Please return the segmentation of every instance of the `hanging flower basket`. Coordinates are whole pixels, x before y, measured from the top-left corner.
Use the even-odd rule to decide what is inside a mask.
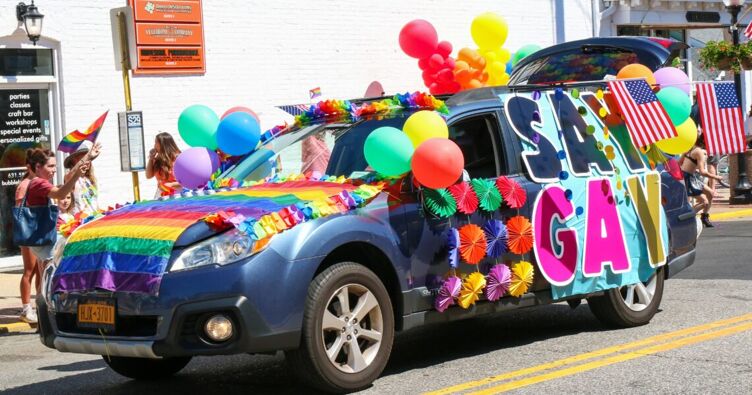
[[[744,70],[752,70],[752,57],[748,57],[746,58],[742,58],[740,61],[741,65]]]
[[[739,72],[742,66],[740,60],[748,58],[747,53],[750,53],[750,48],[747,44],[734,45],[725,41],[708,41],[703,48],[699,51],[700,62],[703,68],[714,70],[721,70]]]

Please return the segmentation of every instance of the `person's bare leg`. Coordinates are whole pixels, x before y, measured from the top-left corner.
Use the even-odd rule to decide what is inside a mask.
[[[695,204],[693,205],[693,209],[696,214],[705,208],[707,204],[707,199],[705,195],[701,194],[702,195],[695,196]]]
[[[709,177],[707,186],[711,189],[712,195],[713,197],[716,196],[716,188],[717,182],[714,178],[710,178]],[[717,165],[708,164],[708,170],[711,174],[716,175],[717,175]]]
[[[30,303],[31,285],[31,280],[35,272],[36,258],[28,247],[21,247],[21,250],[24,269],[20,282],[20,293],[22,304],[25,306]]]
[[[706,201],[706,205],[703,210],[703,213],[709,213],[710,208],[711,208],[713,197],[713,191],[708,185],[704,185],[703,188],[703,194],[706,198],[707,202]]]

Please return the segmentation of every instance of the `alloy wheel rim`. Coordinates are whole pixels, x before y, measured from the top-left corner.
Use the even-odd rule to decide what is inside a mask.
[[[363,285],[351,283],[343,286],[336,290],[330,297],[323,312],[321,329],[323,346],[329,360],[337,369],[345,373],[357,373],[361,372],[371,365],[378,353],[383,335],[384,325],[381,307],[373,293]]]
[[[620,293],[627,308],[633,311],[637,312],[645,310],[652,302],[655,295],[657,280],[657,273],[654,273],[645,283],[641,282],[623,287],[620,289]]]

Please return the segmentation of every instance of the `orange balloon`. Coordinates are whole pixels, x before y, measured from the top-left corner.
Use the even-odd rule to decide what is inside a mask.
[[[644,78],[651,87],[651,88],[656,84],[656,80],[654,76],[652,71],[647,67],[641,64],[635,64],[630,64],[626,66],[619,70],[617,74],[617,79]]]

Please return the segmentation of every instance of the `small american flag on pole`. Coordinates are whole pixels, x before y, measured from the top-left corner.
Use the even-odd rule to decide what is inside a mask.
[[[736,94],[734,83],[729,82],[721,83],[706,83],[698,84],[697,89],[698,104],[705,143],[709,155],[733,154],[745,151],[745,145],[744,122],[740,104]]]
[[[749,23],[746,28],[744,32],[744,34],[748,39],[752,39],[752,23]]]
[[[617,80],[608,82],[609,87],[622,114],[633,141],[639,147],[646,147],[660,140],[671,138],[677,135],[676,131],[668,115],[649,85],[645,80]]]

